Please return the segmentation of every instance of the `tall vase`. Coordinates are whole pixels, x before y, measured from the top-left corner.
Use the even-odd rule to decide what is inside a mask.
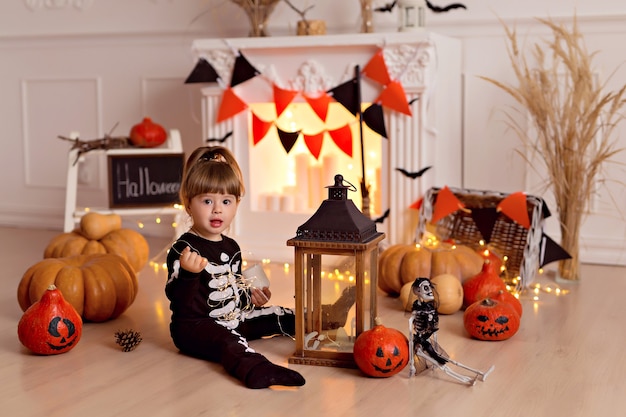
[[[249,34],[250,37],[263,37],[268,36],[267,25],[269,18],[276,6],[281,0],[230,0],[234,3],[240,6],[245,12],[250,22],[251,26]]]
[[[581,223],[582,223],[582,212],[576,209],[572,210],[564,209],[559,212],[560,218],[559,218],[561,234],[561,247],[571,255],[570,259],[560,260],[558,264],[558,279],[565,282],[578,282],[580,278],[579,244]]]

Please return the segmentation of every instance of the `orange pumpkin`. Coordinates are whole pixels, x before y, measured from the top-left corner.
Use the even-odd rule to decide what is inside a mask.
[[[381,324],[380,320],[376,318],[376,325],[371,329],[365,331],[360,334],[355,341],[353,349],[354,360],[361,371],[367,375],[373,377],[386,378],[394,375],[398,373],[407,365],[409,357],[408,340],[404,334],[398,330],[392,328],[388,328]]]
[[[466,307],[501,290],[506,291],[506,285],[500,277],[495,269],[493,264],[489,260],[485,260],[482,269],[480,273],[464,281],[463,286],[464,295],[463,306]]]
[[[121,228],[123,229],[113,230],[98,240],[89,239],[82,233],[80,229],[72,232],[59,234],[52,239],[44,250],[44,258],[53,258],[68,257],[76,255],[103,254],[107,253],[119,255],[127,261],[132,267],[135,272],[140,271],[147,263],[149,256],[149,246],[145,238],[139,233],[131,229]]]
[[[24,312],[33,304],[40,300],[50,285],[55,285],[65,298],[86,321],[101,322],[116,318],[120,315],[134,302],[138,289],[138,284],[134,270],[122,257],[114,254],[93,254],[59,258],[51,258],[40,261],[29,268],[24,274],[18,286],[17,297],[20,306]]]
[[[499,341],[508,339],[518,332],[520,325],[520,317],[512,306],[507,303],[494,300],[490,298],[486,298],[472,304],[465,310],[463,319],[465,328],[469,335],[479,340],[492,341]]]
[[[431,261],[431,256],[430,251],[422,247],[411,244],[397,244],[391,246],[383,252],[379,258],[378,279],[378,285],[380,289],[389,294],[395,295],[399,294],[403,285],[409,282],[413,282],[416,277],[421,276],[430,276]]]
[[[23,314],[18,324],[18,338],[23,345],[35,353],[43,355],[49,355],[65,353],[74,348],[81,338],[82,332],[82,321],[80,316],[70,303],[65,300],[62,294],[54,285],[50,285],[42,295],[41,299],[30,306]]]

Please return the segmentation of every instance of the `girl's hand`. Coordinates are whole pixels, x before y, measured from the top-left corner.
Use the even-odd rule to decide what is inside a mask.
[[[197,253],[192,251],[188,245],[182,252],[179,259],[181,268],[192,273],[198,273],[202,271],[206,266],[208,264],[208,260]]]
[[[267,303],[271,297],[271,293],[268,287],[265,287],[261,289],[255,288],[251,288],[251,301],[255,306],[259,307]]]

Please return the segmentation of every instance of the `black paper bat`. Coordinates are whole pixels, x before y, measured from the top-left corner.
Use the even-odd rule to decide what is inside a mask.
[[[409,105],[414,103],[415,102],[419,100],[419,96],[413,99],[408,102]]]
[[[221,138],[210,138],[206,139],[206,142],[218,142],[222,143],[231,136],[232,136],[233,132],[234,131],[231,131],[227,133]]]
[[[394,0],[393,2],[385,4],[383,7],[379,7],[374,9],[374,11],[379,12],[392,12],[392,11],[395,6],[397,2],[397,0]]]
[[[375,219],[374,220],[375,223],[380,223],[382,224],[389,215],[390,213],[390,209],[387,209],[383,214],[383,215]]]
[[[402,168],[396,168],[396,170],[400,172],[405,176],[410,178],[413,179],[420,177],[428,170],[433,167],[432,166],[428,166],[424,168],[423,168],[416,172],[409,172]]]
[[[436,6],[431,3],[430,1],[426,0],[427,7],[432,11],[436,13],[439,13],[446,12],[453,9],[460,8],[467,9],[465,5],[460,3],[453,3],[443,7]]]

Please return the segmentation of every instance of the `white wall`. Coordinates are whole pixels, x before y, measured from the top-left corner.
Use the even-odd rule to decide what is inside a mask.
[[[0,224],[62,229],[67,145],[56,137],[77,130],[85,140],[102,137],[116,125],[113,135],[125,135],[132,125],[148,115],[168,128],[180,129],[186,150],[202,143],[199,86],[182,84],[194,64],[190,46],[193,39],[207,37],[236,37],[248,35],[248,22],[242,12],[228,0],[8,0],[0,3],[0,122],[4,135],[0,151]],[[549,17],[567,22],[576,11],[590,50],[600,51],[595,61],[601,79],[618,67],[610,87],[615,88],[626,79],[623,46],[626,41],[626,8],[622,0],[466,0],[467,10],[456,10],[446,14],[428,14],[429,30],[462,38],[464,50],[464,134],[463,183],[451,185],[511,192],[521,190],[532,191],[526,183],[527,168],[514,151],[520,143],[506,128],[501,110],[511,102],[505,94],[476,77],[484,75],[506,81],[513,81],[506,55],[502,29],[498,17],[531,37],[546,35],[546,30],[534,22],[533,17]],[[595,209],[583,228],[583,258],[588,261],[625,264],[626,223],[620,210],[626,203],[621,184],[607,182],[600,187]],[[307,17],[326,19],[329,32],[359,33],[359,0],[292,0],[298,5],[316,4]],[[80,187],[86,201],[98,200],[105,192],[103,161],[89,156],[86,185]],[[280,4],[271,19],[269,29],[272,36],[291,34],[298,16],[284,4]],[[395,31],[396,14],[375,14],[375,31]],[[620,165],[607,168],[606,178],[619,181],[625,173]],[[625,128],[623,123],[616,132],[626,143]],[[554,223],[548,223],[548,233],[554,237],[557,233]],[[385,0],[373,0],[376,6],[384,5]],[[619,162],[625,162],[626,155],[619,154]],[[449,2],[433,0],[435,4],[444,5]]]

